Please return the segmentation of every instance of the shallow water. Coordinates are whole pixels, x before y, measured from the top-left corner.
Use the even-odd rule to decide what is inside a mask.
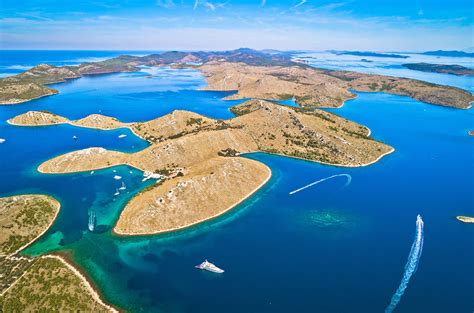
[[[7,125],[5,121],[15,115],[31,110],[48,110],[74,119],[98,112],[126,121],[148,120],[178,109],[187,109],[215,118],[233,117],[228,108],[236,103],[221,100],[227,93],[194,90],[205,85],[202,77],[195,71],[165,69],[145,69],[138,73],[117,74],[83,78],[54,86],[62,92],[58,95],[36,100],[21,105],[0,107],[0,137],[8,140],[0,146],[0,162],[3,166],[0,195],[32,192],[53,194],[62,204],[60,215],[48,233],[24,253],[37,254],[64,250],[88,273],[110,303],[135,311],[176,312],[383,312],[400,282],[413,239],[416,215],[421,214],[425,223],[425,243],[420,263],[397,309],[401,312],[468,312],[473,308],[474,228],[455,219],[456,215],[474,215],[474,178],[472,140],[465,132],[474,128],[473,110],[456,110],[428,105],[403,97],[382,94],[358,93],[358,98],[333,112],[370,127],[374,137],[396,147],[396,152],[367,167],[346,169],[261,153],[246,155],[268,165],[273,173],[271,180],[252,197],[224,216],[197,226],[171,234],[137,237],[116,237],[109,232],[127,200],[151,181],[143,184],[141,172],[125,166],[85,173],[61,175],[43,175],[35,171],[38,164],[56,155],[86,147],[97,146],[128,152],[141,150],[148,144],[126,130],[101,131],[64,125],[29,128]],[[206,258],[225,269],[225,274],[218,275],[193,269]],[[98,224],[103,226],[104,233],[87,232],[88,212],[92,207],[97,213]],[[336,177],[291,195],[291,191],[323,178],[342,173],[351,174],[352,182],[346,186],[346,177]],[[122,182],[112,178],[120,174],[128,189],[116,198],[112,195]],[[123,139],[117,139],[122,132],[129,135]],[[145,78],[150,72],[154,72],[154,78]]]

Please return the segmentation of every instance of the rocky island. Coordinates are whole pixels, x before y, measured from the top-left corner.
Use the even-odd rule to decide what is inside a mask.
[[[92,114],[78,120],[72,121],[66,118],[47,111],[28,111],[13,118],[7,121],[9,124],[19,126],[46,126],[60,124],[70,124],[74,126],[106,130],[127,127],[129,126],[125,123],[121,123],[115,118],[97,114]]]
[[[23,195],[0,198],[0,252],[0,312],[50,311],[55,310],[59,311],[108,312],[117,311],[103,302],[87,280],[76,269],[70,265],[61,256],[50,256],[34,257],[22,256],[17,253],[33,242],[49,228],[59,211],[60,206],[58,201],[51,197],[44,195]]]
[[[414,70],[426,72],[440,73],[445,74],[449,74],[461,76],[474,76],[474,69],[468,68],[460,65],[454,64],[449,65],[443,64],[419,63],[407,63],[401,65],[409,69]]]
[[[171,66],[176,68],[191,67],[203,72],[208,81],[207,90],[228,90],[237,91],[236,97],[248,96],[254,98],[279,99],[294,98],[299,105],[305,107],[339,107],[347,100],[356,97],[350,90],[370,92],[383,92],[411,97],[427,103],[458,108],[469,108],[474,100],[473,94],[458,88],[433,84],[417,80],[351,72],[317,69],[301,63],[292,61],[290,54],[278,53],[269,54],[249,49],[237,49],[237,50],[218,52],[182,52],[174,51],[140,57],[124,55],[104,61],[92,63],[85,63],[78,66],[67,66],[59,67],[43,64],[35,67],[19,75],[0,79],[0,104],[14,104],[58,93],[47,85],[88,75],[135,71],[139,70],[139,66]]]
[[[467,223],[474,223],[474,217],[464,216],[456,216],[456,220],[457,219],[462,222]]]
[[[127,164],[143,171],[164,175],[164,179],[135,196],[125,207],[114,229],[116,233],[126,235],[159,233],[189,226],[224,213],[260,188],[270,177],[271,171],[260,162],[240,157],[242,153],[259,151],[300,158],[333,165],[353,167],[372,164],[394,149],[371,138],[369,129],[328,112],[289,107],[263,100],[248,100],[230,109],[238,116],[229,120],[215,120],[188,111],[176,111],[151,121],[125,124],[121,126],[130,128],[134,133],[150,142],[150,147],[135,153],[122,153],[97,147],[73,152],[48,160],[39,166],[38,171],[46,173],[68,173],[94,170],[122,164]],[[35,112],[28,112],[26,116],[35,124]],[[23,125],[27,125],[23,116],[15,117],[11,121],[23,121]],[[93,127],[103,128],[100,122]],[[106,118],[95,119],[106,123]],[[116,121],[119,128],[120,122]]]

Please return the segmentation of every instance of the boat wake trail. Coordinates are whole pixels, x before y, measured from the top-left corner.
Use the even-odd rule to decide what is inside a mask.
[[[345,177],[347,178],[347,182],[346,183],[343,187],[344,187],[348,186],[351,182],[352,178],[351,175],[347,174],[337,174],[319,180],[302,187],[293,191],[289,192],[290,195],[294,194],[312,186],[316,185],[327,180],[337,177]]]
[[[387,308],[385,309],[385,313],[391,313],[395,308],[403,295],[411,277],[416,271],[418,267],[419,260],[421,256],[422,252],[424,237],[423,230],[424,224],[422,219],[420,215],[417,215],[416,226],[416,232],[415,239],[412,246],[405,269],[404,275],[398,288],[392,297],[391,301]]]

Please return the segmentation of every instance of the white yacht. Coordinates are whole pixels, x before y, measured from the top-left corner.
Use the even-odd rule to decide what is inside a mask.
[[[116,191],[114,194],[114,196],[118,196],[120,193],[117,188]]]
[[[212,263],[207,261],[207,258],[205,261],[200,264],[194,267],[200,269],[205,270],[216,273],[222,273],[225,271],[216,266]]]
[[[118,175],[115,175],[113,178],[116,180],[120,180],[122,177]]]
[[[122,134],[121,134],[117,137],[120,139],[124,138],[128,135]]]

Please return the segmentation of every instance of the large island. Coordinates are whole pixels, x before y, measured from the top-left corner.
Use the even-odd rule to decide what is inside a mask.
[[[246,97],[272,99],[283,99],[294,98],[300,106],[310,108],[339,107],[347,100],[356,97],[350,90],[370,92],[384,92],[392,94],[408,96],[427,103],[458,108],[469,108],[474,100],[473,94],[458,88],[433,84],[417,80],[378,75],[357,73],[353,72],[316,69],[304,64],[292,61],[290,54],[269,54],[249,49],[238,49],[233,51],[213,52],[182,52],[174,51],[140,57],[125,55],[104,61],[92,63],[85,63],[78,66],[68,66],[58,67],[45,64],[39,65],[19,75],[0,79],[0,104],[16,104],[40,97],[54,94],[58,92],[47,85],[89,75],[135,71],[139,70],[139,66],[155,66],[192,67],[203,72],[209,83],[208,89],[238,91],[234,97]]]
[[[162,180],[137,195],[127,204],[114,229],[116,233],[124,235],[159,233],[186,227],[223,214],[257,190],[269,179],[271,172],[263,163],[240,157],[240,154],[259,151],[306,159],[322,163],[348,167],[364,166],[373,163],[393,151],[392,147],[371,138],[369,129],[328,112],[289,107],[263,100],[249,100],[230,109],[238,116],[229,120],[214,120],[192,112],[176,111],[152,121],[124,124],[116,121],[116,127],[128,127],[136,134],[150,142],[150,147],[135,153],[124,153],[96,147],[73,152],[48,160],[39,166],[38,171],[46,173],[68,173],[94,170],[123,164],[127,164],[148,173],[154,173],[164,176]],[[17,125],[30,126],[48,120],[54,121],[42,112],[30,111],[8,121]],[[109,117],[97,116],[95,127],[102,128],[101,121],[108,126]],[[55,121],[63,122],[62,118],[56,116]]]

